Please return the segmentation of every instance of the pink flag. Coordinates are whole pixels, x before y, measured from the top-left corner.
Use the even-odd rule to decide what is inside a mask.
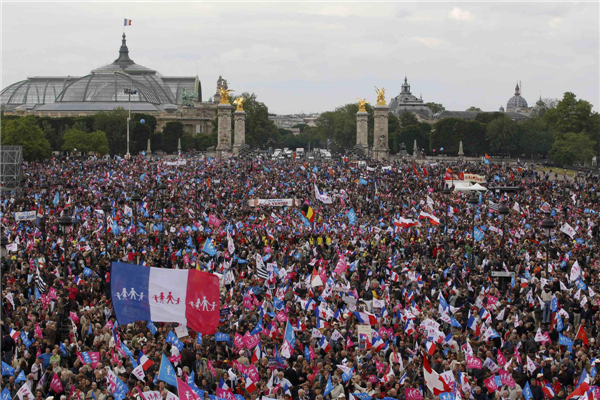
[[[501,383],[510,387],[513,388],[515,387],[515,382],[511,374],[505,370],[503,369],[499,369],[499,374],[501,378]]]
[[[209,226],[212,225],[216,227],[218,227],[220,226],[222,221],[217,218],[214,214],[212,214],[209,216],[209,220],[208,222]]]
[[[482,369],[483,364],[482,361],[475,357],[472,357],[467,355],[466,360],[467,358],[467,369]]]
[[[49,290],[48,295],[52,298],[56,300],[58,300],[57,298],[56,289],[53,287],[52,286]]]
[[[63,387],[61,382],[60,379],[56,373],[55,373],[51,381],[51,385],[50,386],[53,391],[58,394],[59,392],[60,394],[63,390]]]
[[[499,349],[497,355],[497,360],[499,365],[503,366],[505,365],[507,361],[501,351]]]
[[[241,349],[244,348],[245,344],[244,337],[238,333],[236,331],[234,338],[234,344],[237,349]]]
[[[76,313],[75,313],[71,311],[70,314],[70,319],[76,324],[80,323],[79,322],[79,318]]]
[[[43,334],[41,329],[39,325],[39,323],[36,323],[35,331],[35,335],[39,336],[38,337],[43,339]]]
[[[418,389],[412,388],[405,388],[405,396],[406,400],[422,400],[423,398],[422,394]]]

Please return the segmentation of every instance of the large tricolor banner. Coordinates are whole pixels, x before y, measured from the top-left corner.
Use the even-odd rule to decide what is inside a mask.
[[[114,309],[118,322],[122,325],[137,321],[172,322],[177,322],[204,334],[215,334],[219,321],[220,308],[219,293],[219,278],[215,275],[195,270],[179,270],[154,268],[117,262],[112,262],[111,267],[111,295]]]

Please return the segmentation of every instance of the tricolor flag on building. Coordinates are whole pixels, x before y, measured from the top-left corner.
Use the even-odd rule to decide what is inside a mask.
[[[218,325],[220,309],[219,290],[219,281],[216,275],[194,270],[174,270],[148,267],[117,262],[113,262],[111,266],[111,295],[115,314],[120,325],[124,325],[136,321],[177,322],[204,334],[215,334]]]
[[[128,19],[124,19],[124,26],[131,26],[132,22],[132,20]]]

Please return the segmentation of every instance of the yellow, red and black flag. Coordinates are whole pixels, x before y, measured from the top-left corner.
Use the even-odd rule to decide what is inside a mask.
[[[313,223],[314,221],[315,215],[314,210],[310,206],[308,200],[305,200],[305,201],[302,207],[302,214],[308,219],[310,223]]]

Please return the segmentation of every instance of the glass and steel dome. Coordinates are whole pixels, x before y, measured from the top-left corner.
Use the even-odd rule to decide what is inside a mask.
[[[156,91],[149,87],[140,83],[131,76],[120,72],[112,73],[93,73],[83,77],[72,83],[63,90],[56,98],[56,102],[116,102],[121,101],[125,102],[129,101],[129,95],[124,94],[124,89],[137,89],[137,94],[131,96],[131,102],[146,102],[154,104],[173,103],[172,98],[164,92],[162,98]]]
[[[41,111],[70,110],[84,110],[88,111],[110,109],[115,106],[108,103],[126,103],[130,101],[143,109],[156,109],[177,108],[184,90],[188,93],[198,93],[198,101],[202,101],[200,81],[195,77],[164,77],[155,70],[137,64],[130,58],[125,34],[123,34],[118,58],[111,63],[92,70],[90,74],[82,77],[34,77],[9,85],[0,92],[0,104],[8,109],[27,108]],[[135,89],[138,93],[130,97],[124,93],[124,89]]]
[[[517,84],[515,90],[515,95],[509,99],[507,105],[507,109],[506,107],[507,112],[515,111],[520,108],[527,108],[528,106],[527,102],[526,101],[520,94],[520,89],[519,84]]]

